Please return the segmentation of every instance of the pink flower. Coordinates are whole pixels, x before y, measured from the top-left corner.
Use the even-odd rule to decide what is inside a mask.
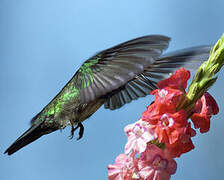
[[[176,112],[176,108],[181,101],[185,98],[185,93],[177,89],[173,89],[168,87],[164,87],[166,88],[154,90],[151,94],[153,94],[155,95],[155,99],[154,103],[149,106],[145,112],[143,112],[142,117],[143,121],[146,121],[150,123],[150,124],[157,115],[161,115],[167,113],[174,113]]]
[[[135,165],[134,160],[133,158],[128,156],[124,154],[120,154],[116,159],[114,165],[108,165],[108,179],[111,180],[129,180],[133,178],[131,177],[135,175],[136,168]]]
[[[127,136],[127,142],[125,146],[125,153],[127,154],[132,151],[140,153],[144,152],[146,148],[148,142],[149,142],[157,138],[156,134],[155,133],[147,122],[143,121],[140,118],[140,120],[133,124],[127,125],[124,130],[126,132]]]
[[[157,145],[149,145],[146,150],[146,151],[142,153],[139,162],[138,160],[138,164],[139,172],[138,173],[141,178],[145,180],[169,180],[171,175],[175,173],[177,168],[177,164],[176,163],[169,155],[166,151],[164,151],[156,146]]]
[[[164,80],[161,81],[157,84],[158,88],[162,89],[162,88],[166,87],[170,87],[175,89],[179,89],[184,91],[185,88],[186,90],[187,85],[187,81],[190,77],[190,71],[187,70],[182,67],[183,68],[178,69],[175,73],[168,78]]]
[[[152,122],[157,122],[158,118],[158,115],[161,115],[165,113],[175,113],[176,111],[175,106],[172,105],[168,106],[165,102],[164,104],[156,101],[154,103],[147,107],[147,110],[142,113],[142,120],[148,122],[150,124],[155,124]]]
[[[158,104],[163,104],[164,107],[164,105],[169,106],[174,106],[174,108],[176,108],[178,104],[182,101],[185,96],[185,93],[182,91],[178,89],[174,89],[169,87],[165,87],[162,89],[157,89],[151,92],[151,94],[155,95],[155,101],[157,104],[158,107],[160,105]]]
[[[166,144],[166,149],[169,151],[170,155],[174,158],[182,156],[180,155],[187,152],[188,152],[193,149],[194,149],[194,147],[193,143],[191,139],[191,137],[195,136],[196,134],[195,130],[191,128],[191,126],[190,122],[189,122],[187,127],[185,133],[181,135],[179,139],[173,144]]]
[[[151,117],[148,121],[150,123],[151,127],[156,133],[158,137],[159,142],[162,143],[160,142],[171,144],[175,143],[185,131],[187,123],[187,118],[186,114],[184,110],[180,110],[180,111],[173,113],[169,113],[159,114]]]
[[[213,97],[207,92],[197,101],[197,102],[194,109],[193,114],[191,117],[192,122],[194,123],[194,127],[196,128],[200,128],[200,132],[203,133],[207,132],[210,128],[210,120],[211,116],[217,114],[219,111],[218,105],[217,104]]]

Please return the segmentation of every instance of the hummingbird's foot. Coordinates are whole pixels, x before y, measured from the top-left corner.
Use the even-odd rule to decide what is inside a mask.
[[[79,137],[76,139],[78,140],[82,138],[84,133],[84,125],[83,127],[82,123],[78,123],[76,127],[74,128],[73,124],[71,127],[71,133],[69,137],[70,137],[71,140],[74,136],[74,132],[79,128],[80,128],[79,133]]]

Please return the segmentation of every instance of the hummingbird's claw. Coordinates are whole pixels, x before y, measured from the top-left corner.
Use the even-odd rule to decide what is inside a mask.
[[[78,140],[82,138],[84,133],[84,125],[83,127],[82,123],[78,123],[76,127],[74,128],[73,124],[71,127],[71,133],[69,137],[71,140],[74,136],[74,132],[79,128],[80,128],[79,133],[79,137],[76,139]]]
[[[71,133],[69,137],[71,140],[74,136],[74,134],[75,130],[79,127],[77,125],[74,129],[74,126],[72,124],[71,129]]]
[[[79,137],[76,139],[79,140],[83,137],[84,131],[84,125],[83,127],[82,123],[78,123],[77,127],[81,128],[79,130]]]
[[[75,129],[72,125],[71,128],[69,139],[71,140],[74,136],[74,130],[75,132],[74,128]]]

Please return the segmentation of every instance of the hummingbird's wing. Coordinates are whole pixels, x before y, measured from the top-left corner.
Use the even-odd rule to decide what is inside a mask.
[[[155,61],[161,54],[163,50],[167,48],[170,40],[170,38],[165,36],[159,35],[153,35],[149,36],[146,36],[131,40],[118,45],[109,49],[103,51],[92,57],[86,61],[84,63],[76,73],[74,77],[75,86],[79,89],[80,101],[83,103],[87,103],[97,98],[105,95],[115,90],[124,85],[133,78],[140,73],[147,67]]]
[[[177,69],[180,67],[184,67],[190,70],[196,70],[202,62],[208,59],[211,46],[199,46],[201,47],[196,47],[179,51],[165,55],[156,60],[153,64],[149,65],[145,70],[123,86],[116,90],[112,92],[108,99],[104,104],[105,108],[113,110],[119,108],[125,104],[130,102],[140,97],[143,97],[149,94],[149,92],[157,88],[156,85],[159,81],[166,78]]]

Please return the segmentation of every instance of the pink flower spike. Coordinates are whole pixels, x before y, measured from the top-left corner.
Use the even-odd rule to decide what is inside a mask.
[[[144,152],[147,146],[147,143],[157,138],[156,134],[155,133],[151,128],[149,124],[150,123],[145,122],[140,119],[140,120],[133,124],[131,124],[125,127],[124,131],[126,132],[127,136],[127,142],[125,146],[125,153],[127,154],[131,152],[132,151],[139,153],[140,153]]]

